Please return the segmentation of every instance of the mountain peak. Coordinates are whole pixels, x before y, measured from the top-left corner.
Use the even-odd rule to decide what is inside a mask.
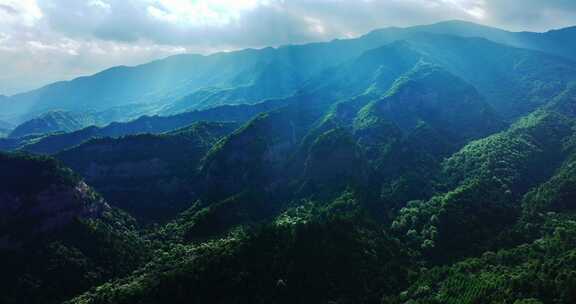
[[[414,130],[418,125],[424,122],[448,134],[461,134],[453,136],[455,141],[461,141],[481,136],[499,129],[501,125],[500,121],[473,86],[442,68],[433,64],[421,61],[411,70],[398,79],[382,99],[370,103],[360,112],[361,114],[356,122],[358,126],[371,125],[363,122],[378,121],[389,121],[404,131]]]
[[[475,89],[470,85],[460,78],[454,75],[443,68],[437,65],[421,60],[415,67],[397,80],[386,94],[387,96],[391,96],[401,94],[406,91],[428,91],[433,90],[439,92],[441,91],[450,94],[466,91],[475,95],[478,95]]]
[[[465,26],[470,27],[487,28],[496,29],[500,30],[500,29],[493,27],[477,23],[470,21],[459,19],[454,19],[450,20],[447,20],[434,23],[433,23],[429,25],[422,25],[423,27],[432,26]]]
[[[510,34],[511,32],[498,28],[462,20],[449,20],[426,25],[414,26],[407,29],[423,32],[442,34],[454,35],[468,37],[478,36],[481,37]]]
[[[79,114],[64,110],[50,110],[52,111],[45,112],[38,116],[19,125],[11,132],[10,137],[21,137],[34,134],[45,134],[55,132],[65,131],[69,132],[77,130],[95,123],[94,119],[84,114]]]
[[[355,61],[356,66],[371,67],[386,66],[389,68],[398,68],[403,67],[402,69],[413,66],[413,65],[424,57],[424,55],[414,48],[410,42],[405,40],[400,40],[366,51],[359,57]]]
[[[565,38],[570,39],[576,35],[576,26],[572,26],[570,27],[562,28],[558,29],[550,30],[544,33],[545,35],[552,36],[558,38],[567,37]]]

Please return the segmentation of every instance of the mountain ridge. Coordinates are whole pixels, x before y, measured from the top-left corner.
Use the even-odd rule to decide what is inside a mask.
[[[66,110],[104,110],[112,106],[148,103],[156,105],[148,113],[160,112],[163,105],[185,97],[199,90],[211,87],[219,87],[219,91],[232,87],[241,87],[256,81],[255,86],[244,91],[240,90],[233,94],[218,92],[225,95],[212,97],[205,102],[254,103],[260,101],[249,98],[265,99],[281,97],[294,92],[303,81],[329,67],[343,62],[366,50],[417,32],[434,32],[446,34],[458,34],[442,28],[448,25],[454,26],[455,22],[451,22],[404,28],[390,28],[373,31],[358,38],[328,42],[286,46],[276,48],[250,49],[231,52],[217,53],[207,56],[190,54],[174,56],[133,67],[113,67],[90,76],[85,76],[66,82],[60,82],[32,91],[12,96],[1,106],[3,114],[2,119],[20,122],[24,119],[58,108]],[[474,24],[473,28],[489,29],[489,33],[474,30],[471,34],[461,28],[460,36],[480,36],[516,46],[535,49],[569,57],[573,54],[574,46],[565,44],[560,45],[554,37],[571,30],[550,32],[541,34],[500,31],[497,37],[504,33],[515,37],[493,38],[495,29]],[[266,66],[258,64],[269,61],[278,64],[287,59],[291,60],[290,69],[294,74],[295,84],[290,84],[290,80],[278,81],[283,84],[261,96],[249,97],[256,92],[264,92],[260,86],[265,84],[264,79],[258,80],[258,73],[268,73]],[[186,75],[184,67],[194,67],[196,75]],[[330,56],[320,56],[327,47],[334,48]],[[217,77],[206,74],[208,70],[222,70]],[[108,87],[111,82],[110,76],[115,79],[116,87]],[[140,70],[149,76],[144,77],[134,72]],[[461,27],[471,23],[456,22]],[[141,86],[135,86],[134,82],[139,82]],[[34,107],[34,113],[27,112]],[[312,56],[319,60],[309,60]],[[106,93],[114,91],[113,96]],[[304,59],[303,54],[310,58]],[[258,72],[246,73],[251,70]],[[88,94],[85,89],[93,93]]]
[[[176,57],[168,63],[159,60],[148,72],[159,72],[155,80],[124,66],[82,82],[90,89],[93,81],[114,92],[103,92],[98,98],[121,96],[145,95],[150,103],[137,106],[125,100],[112,109],[90,113],[113,120],[149,111],[155,114],[74,131],[0,139],[2,147],[52,156],[0,152],[0,267],[0,303],[126,304],[137,303],[310,303],[471,304],[476,303],[553,304],[576,302],[576,241],[576,63],[570,57],[572,30],[542,33],[513,32],[455,21],[411,29],[391,28],[369,33],[358,39],[239,52],[208,57]],[[166,89],[170,96],[156,104],[150,101]],[[50,201],[47,212],[36,210],[37,202]],[[81,207],[95,202],[96,212],[84,212]],[[119,72],[127,82],[110,83]],[[43,234],[35,231],[47,223],[50,228]]]

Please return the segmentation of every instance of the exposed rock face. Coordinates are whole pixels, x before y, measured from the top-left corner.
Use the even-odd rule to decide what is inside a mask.
[[[96,218],[101,216],[103,212],[109,209],[109,205],[84,182],[80,181],[75,186],[59,185],[53,184],[37,194],[30,196],[19,196],[8,193],[0,193],[0,248],[18,248],[19,244],[31,238],[45,235],[70,223],[76,219]]]
[[[14,247],[47,236],[52,236],[54,231],[64,227],[77,219],[99,218],[104,211],[110,208],[99,195],[95,192],[76,174],[53,158],[19,153],[13,154],[0,153],[0,248]]]
[[[39,226],[40,232],[46,231],[60,227],[70,222],[75,218],[95,218],[100,216],[105,210],[110,208],[103,199],[90,189],[87,184],[82,181],[72,188],[62,187],[54,185],[42,192],[37,197],[37,207],[30,210],[30,214],[43,218],[43,222]]]

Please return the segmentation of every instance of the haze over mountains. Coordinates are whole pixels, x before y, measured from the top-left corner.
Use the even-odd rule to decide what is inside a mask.
[[[461,21],[449,21],[431,25],[376,30],[354,39],[207,55],[181,55],[134,67],[116,67],[91,76],[51,85],[0,100],[0,128],[8,137],[0,139],[0,176],[0,266],[9,271],[0,277],[0,303],[379,303],[572,303],[576,301],[575,259],[576,161],[576,29],[569,28],[542,33],[512,32]]]
[[[134,67],[115,67],[90,76],[53,84],[33,91],[4,98],[0,104],[0,120],[19,123],[50,110],[61,110],[98,114],[104,122],[134,118],[144,114],[172,114],[188,110],[209,108],[222,104],[255,103],[266,99],[290,96],[313,76],[330,67],[336,66],[349,60],[372,48],[399,40],[408,40],[422,32],[470,37],[480,37],[517,47],[538,50],[572,59],[575,53],[576,46],[566,38],[574,35],[575,28],[568,28],[544,33],[510,32],[460,21],[449,21],[427,26],[419,26],[408,28],[388,28],[374,31],[359,38],[312,44],[214,54],[209,56],[191,55],[179,55]],[[106,117],[115,111],[125,112],[119,117]]]

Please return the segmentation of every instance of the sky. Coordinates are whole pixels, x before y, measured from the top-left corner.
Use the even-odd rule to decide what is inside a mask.
[[[91,74],[116,65],[134,65],[180,53],[210,53],[251,47],[255,48],[359,36],[374,29],[390,26],[409,26],[456,19],[466,20],[516,31],[524,30],[540,31],[576,25],[576,0],[0,0],[0,94],[8,95],[29,90],[53,82]]]

